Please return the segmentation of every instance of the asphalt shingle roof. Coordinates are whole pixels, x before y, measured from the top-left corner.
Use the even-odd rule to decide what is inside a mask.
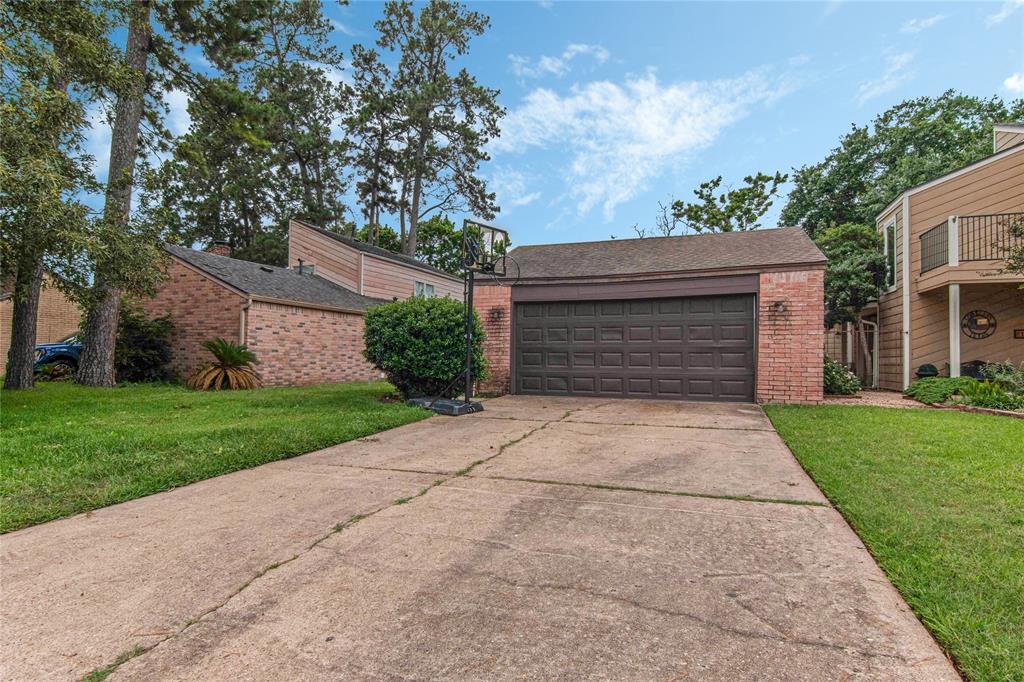
[[[754,231],[558,244],[516,247],[509,254],[519,265],[519,276],[523,279],[549,278],[598,277],[728,269],[772,267],[802,264],[825,264],[826,258],[801,228],[790,227]],[[508,276],[516,275],[516,265],[507,263]]]
[[[457,277],[451,273],[443,271],[413,257],[403,254],[391,252],[386,249],[346,236],[300,220],[292,220],[359,251],[376,256],[394,261],[429,272],[448,277]]]
[[[300,274],[296,271],[283,267],[273,267],[173,245],[164,245],[169,253],[204,272],[252,296],[358,311],[364,311],[382,300],[363,296],[314,274]]]

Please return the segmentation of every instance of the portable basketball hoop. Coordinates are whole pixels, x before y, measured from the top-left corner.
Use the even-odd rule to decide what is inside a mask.
[[[510,243],[507,230],[471,219],[465,219],[463,227],[462,254],[462,263],[465,276],[465,329],[466,353],[464,376],[465,385],[463,401],[451,399],[415,399],[409,402],[445,415],[456,416],[483,411],[482,403],[472,401],[473,387],[472,369],[473,353],[473,307],[474,275],[478,273],[497,278],[506,276],[506,252]]]

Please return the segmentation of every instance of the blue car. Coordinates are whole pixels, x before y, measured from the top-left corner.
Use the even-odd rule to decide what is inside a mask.
[[[74,373],[77,369],[81,353],[82,346],[77,333],[57,342],[36,345],[36,357],[34,367],[37,372],[44,366],[52,366],[53,374],[67,374]]]

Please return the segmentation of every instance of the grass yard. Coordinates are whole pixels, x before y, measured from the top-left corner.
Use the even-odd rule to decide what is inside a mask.
[[[968,678],[975,680],[1024,680],[1024,420],[950,411],[841,406],[767,406],[765,411],[800,462],[861,537],[895,586]]]
[[[422,419],[430,413],[400,404],[384,404],[378,399],[391,388],[386,382],[202,393],[171,385],[135,385],[98,390],[67,383],[43,383],[33,390],[0,392],[0,533],[170,489],[207,478],[304,453]]]

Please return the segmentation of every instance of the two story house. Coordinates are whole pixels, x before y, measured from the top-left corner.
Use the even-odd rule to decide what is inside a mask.
[[[275,267],[232,258],[226,244],[215,244],[205,251],[169,245],[164,247],[169,257],[168,276],[153,296],[138,302],[150,316],[170,315],[174,327],[171,334],[172,368],[183,379],[212,359],[201,343],[214,337],[245,344],[256,354],[265,385],[296,385],[379,379],[382,375],[363,358],[363,316],[369,308],[382,302],[418,296],[462,298],[463,280],[413,258],[395,253],[293,219],[289,225],[289,267]]]
[[[932,364],[945,376],[960,376],[962,363],[977,361],[1024,363],[1024,275],[1003,271],[1008,248],[1020,242],[1011,234],[1011,225],[1024,219],[1024,122],[995,125],[993,155],[901,193],[876,219],[889,267],[889,277],[876,305],[862,311],[862,319],[873,332],[869,335],[867,373],[872,384],[886,389],[903,390],[911,383],[921,365]],[[859,344],[850,344],[852,352]]]

